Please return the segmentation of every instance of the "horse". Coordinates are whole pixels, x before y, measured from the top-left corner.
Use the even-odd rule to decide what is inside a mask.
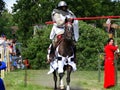
[[[59,45],[58,43],[56,50],[56,54],[55,54],[56,56],[58,67],[59,68],[53,71],[54,86],[54,90],[57,90],[57,71],[59,75],[59,88],[60,90],[64,90],[65,88],[65,86],[63,84],[63,77],[65,73],[66,70],[67,74],[66,81],[67,85],[66,90],[70,90],[70,76],[72,71],[76,70],[76,65],[74,61],[74,45],[73,41],[74,43],[73,36],[74,36],[73,32],[74,34],[73,29],[73,20],[68,20],[65,24],[65,30],[63,35],[60,36],[63,38],[58,41]]]

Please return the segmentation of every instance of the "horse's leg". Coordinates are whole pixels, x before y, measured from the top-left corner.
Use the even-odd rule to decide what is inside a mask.
[[[53,73],[54,85],[54,90],[57,90],[57,74],[55,69]]]
[[[67,76],[66,80],[67,84],[66,90],[70,90],[70,77],[72,69],[72,67],[68,65],[67,70]]]
[[[59,78],[60,78],[59,82],[60,90],[63,90],[64,88],[63,79],[64,73],[59,73]]]

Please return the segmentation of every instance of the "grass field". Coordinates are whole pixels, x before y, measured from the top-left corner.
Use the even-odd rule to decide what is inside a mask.
[[[47,74],[48,70],[27,70],[27,78],[25,81],[25,70],[16,70],[18,71],[13,71],[6,74],[5,75],[4,81],[6,88],[6,90],[53,90],[53,78],[52,74],[48,75]],[[71,85],[71,90],[106,90],[103,87],[103,72],[101,72],[101,76],[100,81],[99,83],[98,76],[98,71],[76,71],[71,74],[71,80],[70,87]],[[113,88],[107,89],[110,90],[120,90],[120,72],[118,72],[118,84]],[[65,77],[66,77],[65,75],[64,79],[65,81]],[[65,82],[64,80],[64,84],[66,84]]]

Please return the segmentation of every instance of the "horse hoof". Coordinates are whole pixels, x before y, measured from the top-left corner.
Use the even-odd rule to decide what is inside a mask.
[[[59,90],[56,88],[54,88],[54,90]]]
[[[67,85],[66,90],[70,90],[70,86],[68,86]]]
[[[65,89],[64,85],[61,85],[60,88],[60,90],[65,90]]]

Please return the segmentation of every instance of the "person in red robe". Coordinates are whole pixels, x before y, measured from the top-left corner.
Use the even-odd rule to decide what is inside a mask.
[[[30,64],[28,58],[24,60],[23,61],[23,62],[26,68],[29,69],[30,69]]]
[[[109,38],[107,44],[107,46],[106,44],[104,48],[105,56],[104,69],[104,88],[109,88],[115,86],[115,81],[116,83],[115,78],[115,72],[114,59],[114,53],[118,48],[118,46],[116,45],[114,45],[114,41],[113,38]]]

